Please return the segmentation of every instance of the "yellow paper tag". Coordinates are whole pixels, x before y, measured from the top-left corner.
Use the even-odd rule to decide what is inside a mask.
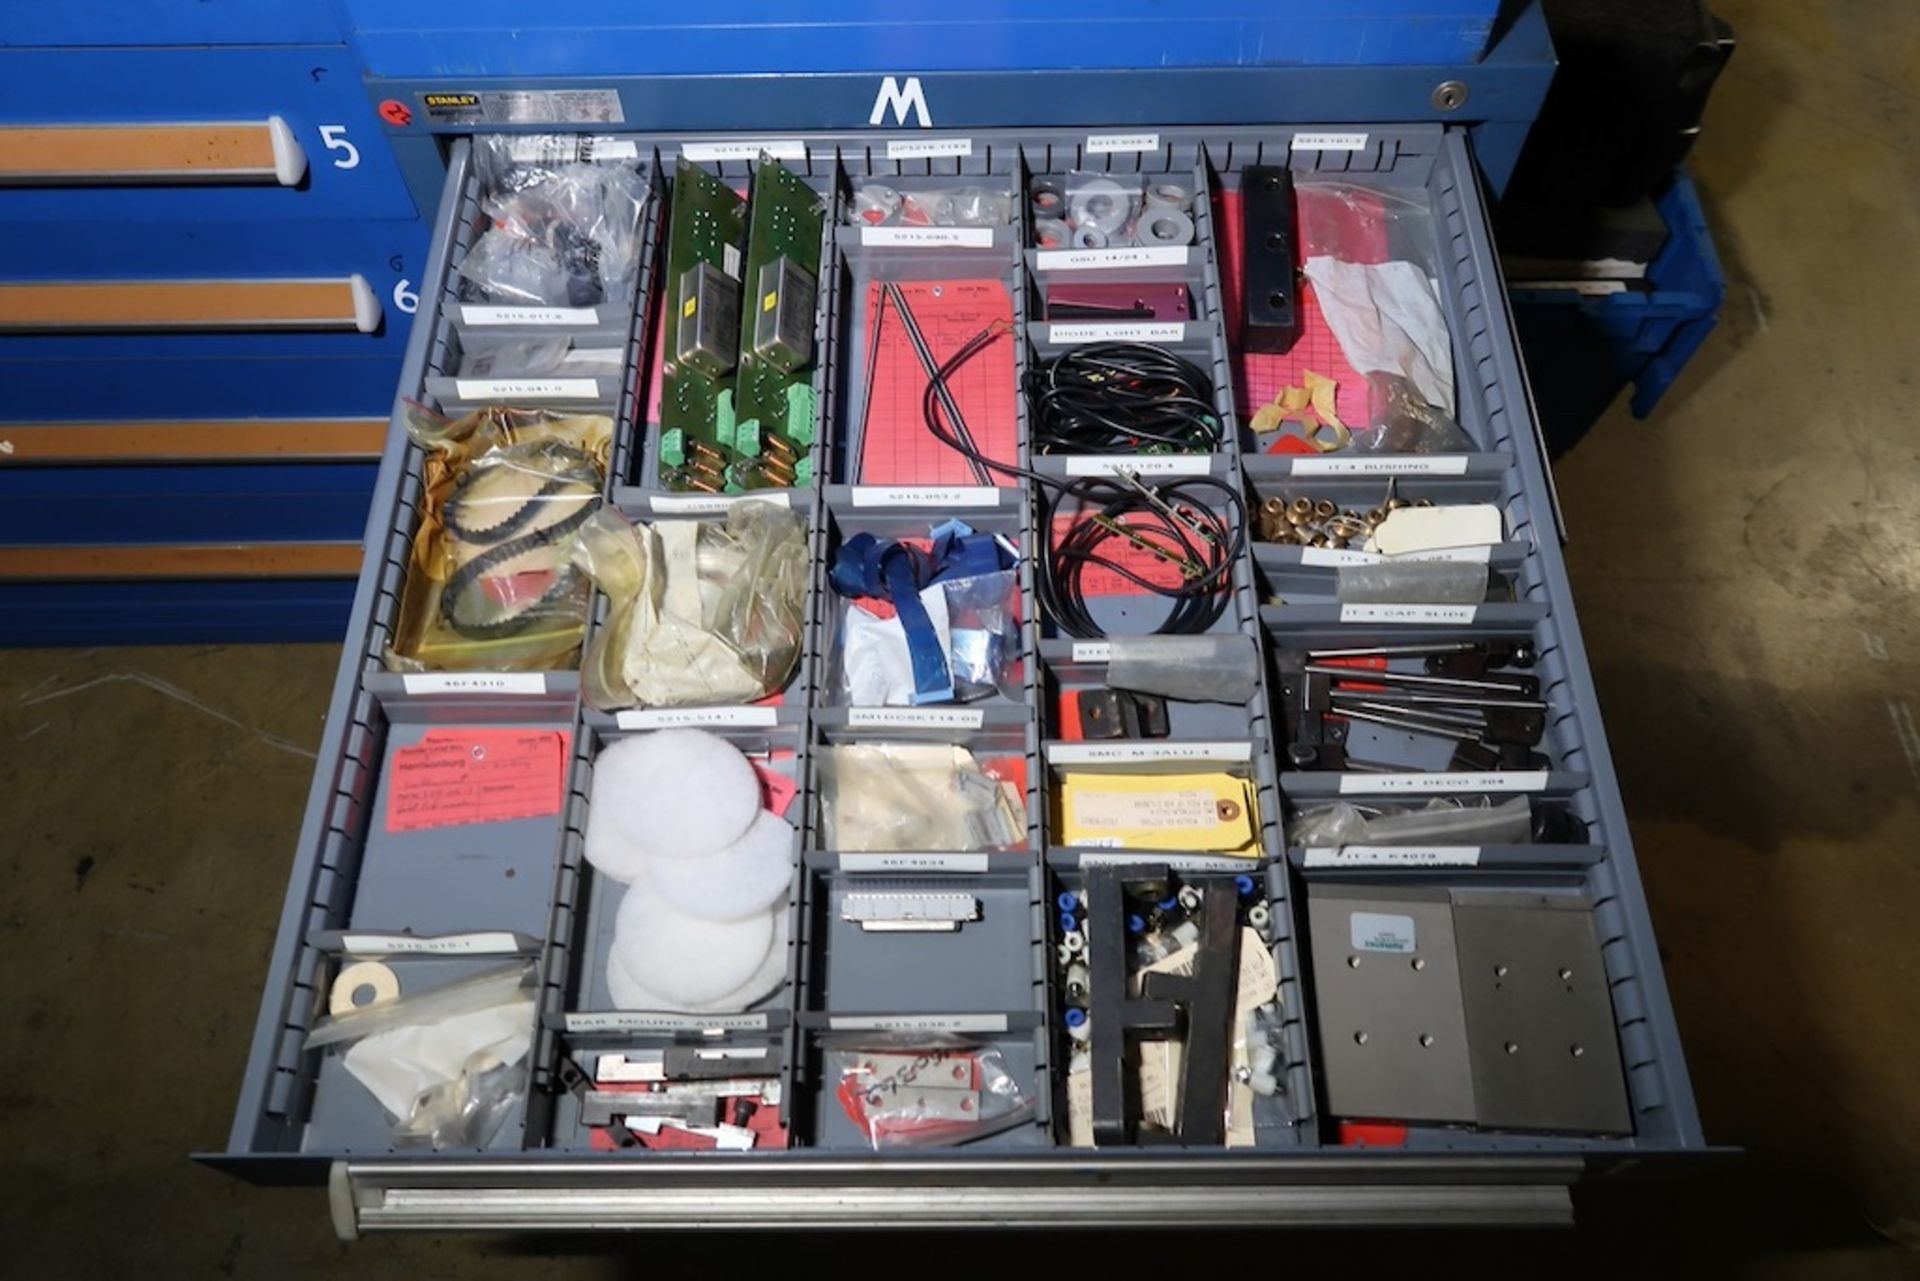
[[[1095,847],[1256,854],[1257,819],[1250,783],[1227,773],[1166,774],[1073,773],[1061,776],[1062,843]]]

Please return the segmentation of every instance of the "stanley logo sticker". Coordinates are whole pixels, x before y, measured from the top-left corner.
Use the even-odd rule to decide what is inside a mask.
[[[479,106],[480,100],[478,93],[428,93],[423,96],[424,105],[431,109],[452,109],[473,108]]]

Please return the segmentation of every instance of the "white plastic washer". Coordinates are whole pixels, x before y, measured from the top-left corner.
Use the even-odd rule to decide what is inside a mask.
[[[1086,249],[1100,249],[1108,247],[1110,242],[1107,233],[1098,226],[1083,223],[1072,232],[1072,243],[1075,248]]]
[[[1069,199],[1071,223],[1082,229],[1090,225],[1097,227],[1109,237],[1119,232],[1125,225],[1132,211],[1133,197],[1126,188],[1112,179],[1097,177],[1086,181],[1072,193]]]

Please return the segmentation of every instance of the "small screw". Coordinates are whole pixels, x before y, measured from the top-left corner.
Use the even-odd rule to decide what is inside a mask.
[[[1441,111],[1456,111],[1465,104],[1469,96],[1469,89],[1465,83],[1457,80],[1449,80],[1438,85],[1433,92],[1430,102],[1435,109]]]

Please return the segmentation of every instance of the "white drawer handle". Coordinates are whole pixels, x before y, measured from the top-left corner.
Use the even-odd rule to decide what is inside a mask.
[[[298,185],[308,173],[308,157],[287,122],[278,115],[255,121],[0,126],[0,184],[19,186],[257,184]]]

